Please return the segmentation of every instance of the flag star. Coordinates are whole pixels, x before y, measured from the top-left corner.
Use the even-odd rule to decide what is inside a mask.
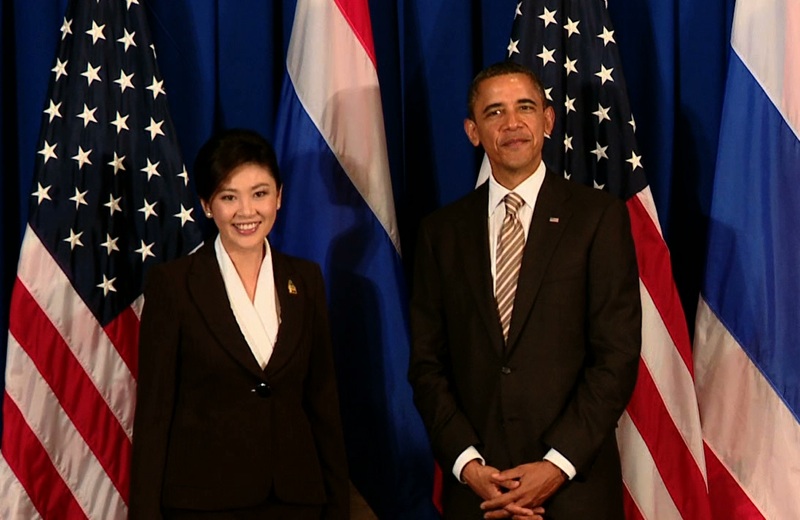
[[[510,43],[507,47],[508,53],[508,57],[510,57],[515,53],[519,53],[518,47],[519,41],[520,40],[516,40],[510,39]]]
[[[602,39],[604,43],[604,47],[610,42],[615,43],[614,34],[614,30],[608,30],[604,25],[602,34],[597,35],[598,38]]]
[[[45,113],[49,115],[49,122],[52,122],[55,117],[61,118],[62,116],[60,112],[60,109],[62,102],[57,103],[59,104],[55,104],[50,99],[48,108],[44,110],[44,114]]]
[[[571,150],[573,149],[572,142],[572,137],[567,135],[565,135],[564,143],[565,147],[565,153],[567,150]]]
[[[515,16],[515,20],[518,16],[522,16],[521,8],[522,2],[519,2],[516,7]]]
[[[101,69],[101,66],[95,67],[97,68],[92,67],[91,63],[87,63],[87,68],[85,72],[81,73],[81,75],[87,78],[88,83],[89,87],[93,81],[103,82],[102,81],[98,74]]]
[[[121,116],[117,110],[115,120],[110,123],[115,126],[117,130],[117,135],[123,130],[129,130],[126,122],[129,115]]]
[[[579,20],[573,22],[568,16],[568,23],[564,25],[564,29],[568,32],[567,38],[571,37],[574,34],[580,34],[580,31],[578,29]]]
[[[163,87],[163,80],[157,81],[154,77],[151,85],[146,88],[152,91],[153,95],[153,99],[157,98],[158,94],[165,94]]]
[[[149,131],[151,136],[151,141],[154,140],[157,135],[165,135],[161,128],[162,124],[163,126],[164,121],[157,122],[152,118],[150,118],[150,125],[144,128]]]
[[[109,292],[117,292],[113,285],[116,279],[117,278],[111,278],[110,280],[103,274],[103,282],[95,287],[102,288],[104,296],[107,296]]]
[[[150,48],[153,53],[154,58],[157,58],[156,53],[155,47],[154,44],[150,44]],[[136,3],[138,3],[137,1]]]
[[[636,132],[636,123],[633,116],[632,114],[631,119],[628,123],[629,124],[632,126],[634,132]]]
[[[77,155],[72,157],[72,159],[77,160],[79,167],[79,171],[86,164],[92,165],[92,163],[89,159],[89,155],[91,154],[92,150],[83,151],[83,150],[79,145]]]
[[[98,26],[96,22],[92,20],[92,28],[85,33],[91,35],[93,40],[93,44],[96,44],[97,40],[101,39],[105,40],[106,39],[103,33],[104,27],[105,29],[105,24]]]
[[[566,170],[564,172],[564,177],[566,180],[570,180],[571,178],[571,174],[568,174]]]
[[[160,163],[160,160],[154,164],[152,164],[148,157],[146,167],[141,169],[140,171],[147,173],[147,178],[148,182],[153,176],[161,176],[157,169]]]
[[[72,20],[67,20],[65,16],[60,30],[62,34],[61,40],[63,41],[66,38],[67,34],[72,34],[71,28]]]
[[[57,57],[57,63],[51,71],[56,73],[56,77],[55,80],[58,81],[62,75],[64,76],[68,76],[66,69],[69,60],[62,61]]]
[[[142,255],[142,263],[149,257],[156,257],[151,251],[152,247],[154,246],[155,242],[150,244],[146,244],[144,240],[141,240],[141,245],[139,249],[134,251]]]
[[[601,71],[594,74],[598,77],[602,79],[601,84],[603,84],[607,81],[614,81],[611,75],[614,69],[613,68],[607,69],[601,64]]]
[[[181,203],[181,211],[173,216],[180,218],[181,222],[181,227],[183,227],[187,221],[195,222],[192,215],[193,208],[185,209]]]
[[[637,167],[639,168],[643,168],[641,161],[642,157],[641,155],[637,156],[632,150],[631,157],[632,158],[626,159],[626,162],[629,162],[632,166],[632,171],[635,171]]]
[[[596,156],[598,162],[603,158],[608,159],[608,157],[606,153],[608,146],[600,146],[599,142],[596,142],[596,148],[590,152]]]
[[[42,164],[47,164],[48,160],[52,158],[57,159],[58,158],[55,152],[55,149],[58,143],[51,145],[45,140],[44,142],[44,146],[41,151],[36,152],[44,157],[44,163]]]
[[[135,35],[135,31],[131,33],[128,32],[127,29],[124,29],[124,36],[116,41],[120,43],[124,44],[125,49],[126,53],[130,46],[136,47],[137,46],[133,39]]]
[[[542,64],[543,68],[549,61],[555,63],[554,57],[555,49],[549,50],[543,46],[542,53],[538,54],[537,57],[541,58],[543,63]]]
[[[75,189],[75,194],[68,199],[75,202],[76,210],[78,210],[81,205],[88,205],[85,199],[85,197],[89,190],[82,192],[81,193],[77,187]]]
[[[150,216],[158,216],[155,210],[155,205],[158,203],[156,202],[149,204],[145,198],[144,202],[144,206],[137,211],[144,213],[145,217],[146,222]]]
[[[122,212],[120,205],[121,197],[117,198],[114,198],[113,194],[109,194],[109,201],[103,205],[109,209],[109,216],[113,216],[115,212]]]
[[[62,241],[68,242],[72,251],[77,246],[83,246],[82,242],[81,242],[80,238],[83,232],[76,233],[70,228],[70,236]]]
[[[551,23],[557,23],[555,19],[555,15],[558,10],[550,11],[546,8],[548,7],[544,7],[544,13],[538,17],[543,20],[545,28]]]
[[[600,184],[595,180],[594,179],[593,182],[594,188],[599,190],[603,190],[605,186],[605,184]]]
[[[598,110],[591,113],[598,117],[598,124],[602,123],[603,120],[611,120],[609,115],[610,107],[604,107],[600,104],[598,104]]]
[[[140,5],[138,0],[126,0],[127,4],[127,9],[129,10],[131,5],[134,4]]]
[[[570,60],[567,56],[567,58],[564,64],[564,69],[565,67],[567,76],[571,73],[578,73],[576,66],[577,60]]]
[[[98,109],[97,108],[89,109],[85,103],[84,108],[82,113],[78,114],[77,117],[83,119],[84,123],[84,128],[86,128],[90,122],[98,123],[94,116],[94,112]]]
[[[124,92],[126,88],[130,88],[136,90],[132,83],[132,79],[135,73],[131,73],[130,75],[126,75],[122,69],[120,72],[120,77],[116,80],[114,82],[120,85],[121,92]]]
[[[125,156],[119,157],[115,150],[114,157],[112,161],[107,164],[113,167],[114,171],[115,176],[120,170],[125,171],[126,169],[123,163],[126,157]]]
[[[184,165],[182,170],[180,174],[176,175],[179,177],[183,178],[185,187],[186,186],[188,186],[188,180],[189,180],[187,171],[185,165]]]
[[[576,112],[575,105],[576,98],[571,98],[567,95],[566,94],[566,99],[564,104],[566,108],[566,113],[568,114],[571,112]]]
[[[43,200],[52,200],[48,193],[52,186],[43,187],[40,183],[37,182],[37,190],[30,195],[37,197],[37,204],[40,205]]]
[[[117,244],[118,238],[112,238],[110,234],[106,234],[106,241],[100,244],[102,247],[106,248],[108,256],[114,251],[119,251]]]
[[[553,89],[552,87],[544,90],[546,99],[552,102],[553,100],[552,96],[551,98],[551,93]]]

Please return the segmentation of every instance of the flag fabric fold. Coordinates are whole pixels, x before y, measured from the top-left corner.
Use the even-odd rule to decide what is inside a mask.
[[[797,492],[800,444],[800,324],[795,301],[800,290],[797,268],[800,263],[800,240],[795,229],[800,219],[800,190],[797,182],[800,169],[800,6],[795,2],[739,0],[735,6],[730,55],[709,226],[705,277],[697,312],[694,352],[697,374],[696,383],[707,453],[710,498],[715,518],[800,518],[800,496]]]
[[[188,253],[200,242],[200,231],[195,222],[187,174],[181,158],[143,8],[136,0],[117,0],[105,2],[71,2],[67,8],[42,123],[31,197],[31,211],[23,241],[11,303],[3,414],[4,426],[0,462],[0,518],[74,518],[123,519],[127,517],[129,470],[136,385],[138,328],[143,276],[151,265]]]
[[[683,311],[673,279],[669,254],[661,232],[655,206],[644,172],[645,160],[636,143],[636,123],[631,111],[612,24],[603,2],[595,0],[529,0],[518,3],[508,48],[508,59],[530,66],[543,81],[547,98],[556,110],[555,126],[544,147],[543,156],[548,167],[572,180],[615,194],[627,202],[638,260],[643,313],[641,358],[636,389],[617,430],[625,488],[626,516],[631,519],[710,519],[703,445],[694,383],[690,341]]]
[[[433,465],[424,429],[414,407],[406,377],[409,351],[406,293],[386,147],[383,116],[370,18],[367,0],[300,0],[297,4],[287,58],[287,69],[276,126],[276,149],[285,180],[280,214],[271,238],[281,251],[312,259],[320,264],[326,279],[342,411],[351,480],[380,518],[435,518],[430,499],[430,481],[423,478]]]

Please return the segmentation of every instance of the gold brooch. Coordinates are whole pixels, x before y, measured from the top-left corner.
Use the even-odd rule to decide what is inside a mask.
[[[288,282],[288,290],[289,294],[295,295],[297,294],[297,290],[296,287],[291,279]]]

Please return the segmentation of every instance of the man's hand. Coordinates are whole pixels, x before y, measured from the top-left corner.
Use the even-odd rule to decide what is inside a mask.
[[[531,517],[539,513],[541,504],[554,494],[557,490],[567,479],[561,470],[549,461],[541,461],[533,463],[524,464],[502,472],[497,472],[490,476],[490,483],[499,488],[504,488],[510,490],[487,499],[481,504],[481,508],[487,512],[484,518],[491,519]],[[513,488],[506,486],[511,480],[517,483]]]
[[[499,497],[505,489],[502,482],[491,477],[499,474],[499,470],[491,466],[486,466],[480,463],[479,459],[473,459],[465,465],[462,471],[462,479],[478,496],[487,501]],[[513,481],[508,484],[514,487],[518,486],[517,482]]]

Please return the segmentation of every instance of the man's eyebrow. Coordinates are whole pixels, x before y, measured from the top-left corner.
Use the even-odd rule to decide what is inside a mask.
[[[486,114],[487,113],[495,110],[499,108],[502,108],[502,103],[495,103],[488,105],[483,109],[482,114]]]
[[[517,100],[516,104],[529,104],[536,105],[540,104],[534,99],[530,98],[522,98],[518,100]]]

